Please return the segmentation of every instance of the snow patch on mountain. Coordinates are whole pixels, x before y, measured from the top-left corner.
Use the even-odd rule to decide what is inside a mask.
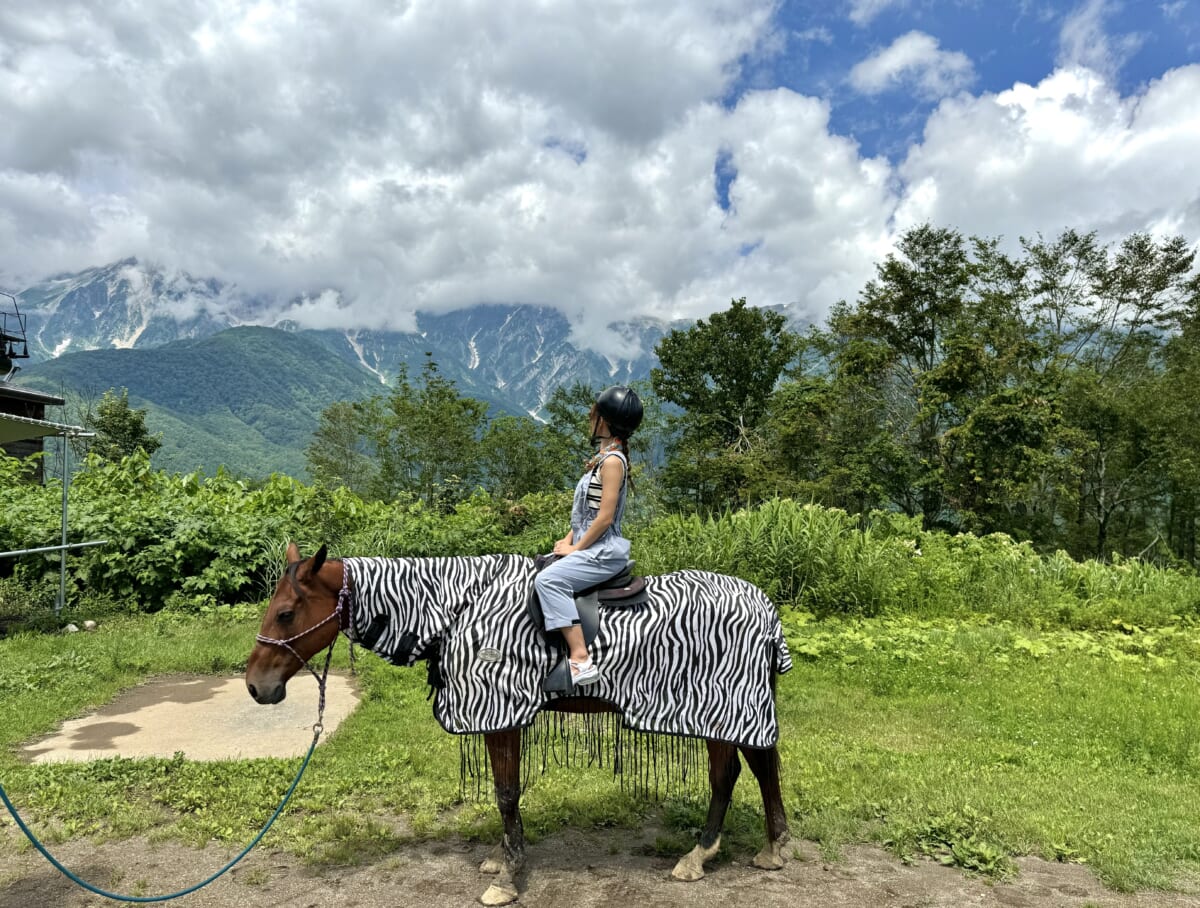
[[[358,332],[350,331],[346,331],[344,336],[354,353],[358,363],[365,369],[375,375],[381,383],[387,384],[387,376],[373,364],[368,361],[364,346],[359,341],[358,336]]]
[[[83,349],[146,348],[184,339],[200,339],[235,326],[255,325],[308,334],[387,385],[405,368],[415,377],[430,354],[441,374],[455,382],[461,393],[477,397],[509,412],[539,414],[556,388],[581,383],[595,388],[646,379],[656,362],[652,350],[673,325],[651,319],[634,319],[609,325],[605,352],[588,349],[586,337],[562,313],[548,306],[484,304],[448,313],[415,313],[412,330],[399,331],[340,325],[315,329],[302,319],[296,301],[281,306],[278,300],[250,295],[235,286],[128,259],[106,266],[53,277],[20,293],[21,309],[29,314],[30,353],[36,362]]]
[[[478,348],[476,342],[477,332],[468,340],[469,360],[467,366],[469,370],[476,370],[479,366],[480,360]]]

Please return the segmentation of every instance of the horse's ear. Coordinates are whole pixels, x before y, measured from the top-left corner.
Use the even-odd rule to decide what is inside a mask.
[[[314,575],[318,573],[325,562],[327,555],[327,547],[324,543],[313,557],[310,569],[310,574]]]
[[[302,560],[297,545],[293,542],[289,542],[286,549],[286,559],[289,564]]]

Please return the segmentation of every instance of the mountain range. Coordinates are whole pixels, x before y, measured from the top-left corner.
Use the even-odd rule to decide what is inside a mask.
[[[154,456],[156,464],[169,470],[213,472],[221,464],[239,476],[260,477],[276,471],[304,477],[304,452],[323,409],[335,401],[359,399],[382,392],[406,364],[415,376],[429,356],[462,393],[486,402],[495,411],[537,416],[556,387],[581,382],[594,387],[645,380],[656,361],[652,351],[667,331],[687,324],[640,319],[614,323],[610,328],[630,340],[631,357],[613,358],[574,345],[569,320],[552,308],[527,305],[481,305],[449,313],[416,313],[416,331],[305,329],[279,317],[271,300],[243,293],[218,281],[165,272],[129,259],[111,265],[47,279],[17,294],[26,325],[29,356],[14,382],[69,397],[96,399],[106,390],[128,388],[131,405],[147,409],[147,428],[162,435],[163,446]]]

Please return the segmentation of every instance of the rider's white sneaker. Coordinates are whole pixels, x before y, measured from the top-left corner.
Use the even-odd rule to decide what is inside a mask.
[[[599,680],[599,669],[589,655],[589,658],[583,662],[577,662],[570,660],[570,666],[572,673],[572,681],[575,686],[587,686]]]

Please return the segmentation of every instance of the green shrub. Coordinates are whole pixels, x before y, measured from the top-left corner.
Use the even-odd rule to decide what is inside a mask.
[[[333,555],[442,556],[508,552],[531,556],[548,551],[569,525],[570,493],[533,494],[514,501],[495,499],[480,491],[444,512],[416,501],[365,502],[347,489],[308,486],[280,474],[254,485],[219,471],[216,476],[170,474],[153,470],[140,453],[113,464],[90,459],[70,484],[70,540],[108,539],[106,546],[81,550],[69,556],[68,603],[89,603],[89,609],[190,612],[268,597],[282,572],[286,543],[294,540],[306,554],[327,543]],[[673,514],[628,522],[638,571],[647,575],[694,567],[736,575],[758,585],[777,603],[819,615],[871,616],[903,613],[929,617],[984,616],[1042,626],[1109,629],[1120,624],[1156,626],[1193,618],[1200,610],[1200,579],[1191,573],[1118,558],[1113,564],[1074,561],[1062,553],[1046,557],[1000,533],[986,536],[924,532],[918,519],[878,512],[866,517],[787,499],[775,499],[758,507],[709,518]],[[0,517],[0,543],[16,549],[48,544],[59,535],[61,486],[30,483],[28,464],[0,456],[0,484],[10,505]],[[57,581],[57,556],[35,555],[15,559],[6,566],[16,581],[8,597],[26,596],[26,609],[46,608],[40,584]]]
[[[55,610],[58,593],[57,577],[43,576],[30,579],[26,571],[19,571],[13,576],[0,579],[0,633],[25,629],[36,630],[56,629],[60,622]]]
[[[860,529],[858,519],[840,510],[778,498],[754,509],[728,513],[716,518],[672,516],[660,519],[641,531],[633,542],[640,568],[650,573],[687,568],[705,569],[736,575],[756,584],[778,603],[794,604],[820,614],[849,614],[872,615],[902,607],[905,577],[914,549],[898,537],[876,536],[870,528]]]

